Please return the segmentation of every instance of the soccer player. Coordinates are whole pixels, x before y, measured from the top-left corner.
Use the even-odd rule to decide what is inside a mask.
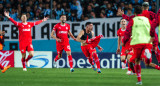
[[[34,22],[27,22],[27,19],[26,14],[22,14],[21,18],[22,22],[20,23],[21,22],[17,22],[14,20],[9,16],[9,12],[6,12],[5,10],[4,15],[8,18],[9,18],[10,21],[18,28],[19,32],[19,46],[22,56],[22,60],[21,58],[23,69],[23,71],[27,71],[25,64],[27,64],[27,66],[29,66],[29,62],[28,61],[33,57],[34,53],[34,51],[32,43],[31,28],[35,25],[37,25],[44,21],[45,21],[49,18],[43,18],[43,20],[41,20]],[[26,50],[27,50],[29,54],[27,58],[26,57]]]
[[[141,76],[141,69],[140,62],[142,58],[141,59],[142,52],[145,52],[145,55],[147,58],[145,62],[149,64],[150,63],[150,58],[152,58],[151,55],[151,50],[152,46],[151,41],[152,40],[154,39],[155,33],[152,32],[153,27],[152,29],[151,26],[151,21],[147,18],[141,15],[142,11],[142,10],[141,6],[137,5],[139,6],[135,6],[135,17],[130,21],[129,22],[127,26],[127,27],[124,37],[123,42],[125,43],[121,45],[125,45],[126,43],[130,38],[132,35],[132,38],[130,44],[132,46],[134,54],[133,53],[132,61],[129,62],[135,61],[135,71],[137,75],[138,82],[136,84],[142,85]]]
[[[117,31],[118,39],[118,47],[116,53],[119,54],[120,52],[120,48],[122,42],[123,44],[123,41],[122,41],[124,37],[124,34],[126,30],[127,22],[125,19],[121,19],[120,24],[121,24],[121,28]],[[126,67],[126,58],[131,58],[133,53],[134,52],[130,51],[127,53],[126,54],[126,50],[128,50],[130,46],[130,42],[129,42],[124,46],[122,46],[121,55],[122,69],[125,69]],[[128,65],[128,70],[126,74],[130,74],[129,75],[131,74],[131,70],[129,64]]]
[[[59,60],[62,56],[63,49],[65,51],[68,57],[68,59],[70,67],[70,71],[73,72],[74,72],[73,66],[73,62],[71,52],[70,46],[69,42],[68,35],[70,35],[72,39],[73,38],[75,41],[76,39],[70,31],[70,25],[66,23],[66,15],[61,15],[60,19],[61,21],[61,22],[55,25],[52,31],[51,36],[53,38],[56,40],[56,44],[57,54],[58,54],[55,58],[53,64],[54,62],[54,67],[56,67],[56,63],[58,59]],[[56,32],[56,36],[54,35]]]
[[[100,64],[99,59],[97,55],[96,50],[92,45],[93,44],[89,44],[85,43],[85,42],[88,36],[89,40],[90,39],[94,36],[94,32],[92,31],[93,29],[93,24],[91,22],[87,22],[85,26],[85,29],[81,30],[79,34],[76,39],[78,42],[81,42],[81,49],[82,51],[89,61],[89,62],[92,66],[92,68],[96,71],[95,65],[94,64],[93,60],[94,57],[94,60],[97,66],[97,73],[101,73],[100,66]],[[104,49],[98,45],[95,47],[99,47],[97,48],[101,51]],[[91,57],[93,56],[93,58]]]

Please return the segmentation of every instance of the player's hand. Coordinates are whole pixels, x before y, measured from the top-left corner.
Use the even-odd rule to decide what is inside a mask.
[[[2,35],[6,34],[5,33],[5,31],[2,31]]]
[[[47,21],[48,19],[48,17],[44,17],[42,21]]]
[[[120,49],[117,49],[116,54],[120,54]]]
[[[102,47],[98,47],[98,48],[100,52],[104,50]]]
[[[124,13],[124,11],[120,9],[118,9],[117,16],[122,16]]]
[[[4,14],[5,16],[9,18],[10,16],[9,17],[9,12],[5,11]]]
[[[61,42],[61,39],[57,38],[56,40],[57,42]]]
[[[77,41],[77,39],[75,38],[72,40]]]
[[[154,41],[155,37],[151,37],[150,41],[148,42],[151,43]]]

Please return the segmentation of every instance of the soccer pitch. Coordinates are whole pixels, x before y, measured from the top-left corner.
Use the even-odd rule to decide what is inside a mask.
[[[137,80],[135,75],[128,75],[126,74],[127,68],[126,70],[118,69],[101,69],[102,73],[101,74],[97,74],[97,72],[92,70],[93,69],[89,69],[83,68],[85,69],[75,68],[75,72],[71,73],[70,74],[69,68],[63,68],[55,69],[57,68],[50,69],[32,68],[28,68],[27,72],[22,71],[22,68],[11,68],[4,73],[5,74],[0,73],[0,86],[136,86],[136,84],[135,84]],[[153,69],[142,69],[142,78],[143,86],[160,86],[160,71]]]

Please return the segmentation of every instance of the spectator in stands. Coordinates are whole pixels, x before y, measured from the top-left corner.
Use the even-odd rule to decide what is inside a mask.
[[[128,16],[132,16],[133,14],[131,9],[128,9],[127,12],[126,16],[127,15]]]
[[[107,4],[106,15],[108,17],[113,17],[114,16],[114,12],[110,3]]]
[[[15,8],[12,8],[10,15],[10,17],[17,21],[17,19],[18,13],[17,13]]]
[[[101,12],[100,14],[100,18],[106,18],[105,13]]]
[[[77,16],[76,12],[72,11],[71,12],[71,16],[69,16],[68,20],[73,21],[71,22],[76,21],[77,21]]]
[[[65,12],[63,8],[62,9],[60,4],[57,4],[57,8],[55,9],[56,15],[56,19],[59,20],[60,19],[60,15],[65,14]]]
[[[1,34],[0,35],[0,50],[3,50],[4,44],[4,37],[5,31],[0,31],[3,33]]]
[[[50,9],[49,4],[46,4],[45,7],[44,12],[44,16],[50,15]]]

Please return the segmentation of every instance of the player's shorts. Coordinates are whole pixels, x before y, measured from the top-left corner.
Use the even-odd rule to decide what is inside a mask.
[[[32,43],[20,43],[19,46],[21,53],[26,53],[26,49],[28,52],[33,51],[34,51]]]
[[[88,44],[89,45],[81,46],[81,49],[84,54],[88,59],[94,50],[95,51],[97,50],[94,48],[92,48],[92,46]]]
[[[132,55],[133,55],[133,51],[131,51],[133,50],[129,51],[129,53],[126,53],[126,49],[128,49],[126,47],[122,47],[121,54],[121,56]]]
[[[57,54],[62,54],[63,50],[66,51],[71,51],[70,44],[69,43],[65,44],[56,43]]]
[[[130,62],[133,62],[134,63],[136,58],[141,59],[139,60],[144,60],[146,64],[147,63],[148,64],[152,62],[152,52],[151,54],[152,45],[150,44],[138,44],[136,45],[132,45],[133,51],[134,52],[132,57],[130,58]],[[148,53],[150,54],[147,54]],[[150,58],[147,58],[148,57]]]

